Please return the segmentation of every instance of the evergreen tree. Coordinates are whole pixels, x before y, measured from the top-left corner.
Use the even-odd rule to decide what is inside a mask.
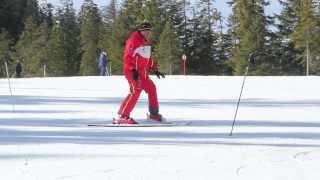
[[[317,67],[319,62],[316,61],[316,55],[319,48],[319,44],[317,42],[317,38],[315,37],[319,36],[319,32],[317,27],[316,8],[315,0],[299,0],[299,3],[297,8],[296,9],[298,18],[298,22],[293,31],[292,36],[293,41],[296,49],[304,51],[303,52],[303,62],[305,65],[306,70],[306,74],[309,75],[309,73],[316,73],[316,69],[313,68]]]
[[[111,0],[109,6],[106,7],[105,11],[104,15],[105,14],[103,18],[104,22],[105,22],[110,25],[113,25],[114,24],[116,19],[118,15],[117,8],[118,1],[116,0]]]
[[[48,30],[46,23],[42,23],[41,25],[36,25],[38,24],[34,21],[32,17],[28,17],[25,23],[25,29],[20,37],[20,38],[16,45],[17,54],[18,58],[22,60],[24,65],[24,73],[30,76],[39,76],[42,74],[43,70],[43,66],[45,63],[47,59],[47,52],[48,46],[47,48],[48,43],[47,42],[49,37],[47,36],[49,35]]]
[[[38,0],[25,0],[24,17],[28,17],[27,18],[31,16],[34,22],[38,24],[39,24],[43,21],[42,20],[40,12],[40,8],[39,5]]]
[[[234,29],[231,30],[233,35],[234,47],[232,51],[233,56],[231,60],[231,64],[234,70],[235,74],[239,75],[243,74],[248,64],[247,60],[249,53],[254,52],[265,52],[265,40],[267,33],[266,27],[267,25],[267,20],[264,14],[264,7],[268,4],[263,0],[233,0],[231,2],[233,13],[231,19],[233,24],[230,26]],[[260,64],[262,67],[256,74],[261,73],[261,69],[263,70],[263,65]],[[259,62],[261,63],[265,63],[264,59],[260,59]]]
[[[43,4],[40,8],[41,20],[42,18],[41,22],[46,22],[46,23],[50,29],[52,28],[53,24],[53,10],[54,8],[52,4],[50,3],[46,4]]]
[[[81,29],[80,38],[82,54],[80,69],[80,74],[83,75],[97,75],[98,71],[98,60],[97,62],[98,54],[99,31],[99,27],[101,23],[101,18],[98,11],[97,5],[91,0],[85,0],[83,6],[82,4],[81,13],[81,17],[80,21],[81,25]]]
[[[204,1],[200,1],[198,9],[201,11],[195,13],[193,20],[193,25],[192,29],[193,33],[191,49],[191,53],[189,57],[188,63],[191,73],[202,74],[219,74],[217,67],[214,57],[215,51],[214,46],[217,42],[218,36],[214,31],[214,22],[216,18],[215,10],[212,6],[212,2],[207,0],[202,0]]]
[[[188,72],[191,74],[197,74],[200,72],[198,71],[200,68],[199,63],[198,63],[200,59],[198,56],[199,52],[199,43],[200,45],[198,38],[201,33],[200,30],[200,22],[198,18],[198,14],[193,8],[193,16],[190,20],[190,24],[188,28],[187,29],[187,35],[189,38],[189,42],[187,47],[185,48],[187,49],[186,52],[187,60]]]
[[[230,31],[224,32],[223,21],[224,21],[223,18],[219,12],[218,11],[217,17],[218,27],[217,25],[218,30],[217,35],[217,40],[214,44],[215,51],[214,58],[215,63],[217,67],[217,70],[218,74],[227,75],[232,75],[232,69],[228,64],[230,57],[231,59],[232,40],[231,36]]]
[[[302,59],[300,55],[302,52],[294,48],[294,43],[291,38],[291,34],[292,34],[297,23],[297,15],[295,9],[296,7],[295,0],[289,0],[285,1],[281,0],[279,1],[282,6],[282,10],[279,15],[276,16],[279,23],[276,26],[278,30],[275,34],[275,42],[272,50],[275,55],[274,59],[278,61],[275,65],[277,66],[279,76],[280,75],[302,75],[303,67],[301,63],[300,63]]]
[[[159,44],[156,47],[156,57],[157,61],[160,65],[160,70],[167,73],[168,74],[179,74],[181,65],[180,67],[181,62],[180,57],[181,53],[177,47],[179,47],[179,41],[177,36],[173,29],[174,29],[170,21],[168,20],[165,26],[163,31],[160,36]]]
[[[79,25],[76,19],[75,10],[73,9],[73,5],[72,0],[62,0],[63,4],[63,8],[60,11],[58,19],[59,19],[59,26],[61,31],[63,39],[62,43],[65,50],[64,53],[65,68],[64,69],[64,75],[70,76],[73,75],[79,75],[80,65],[80,31]],[[87,23],[90,23],[85,25],[90,25],[91,22],[87,22]],[[95,39],[97,38],[96,36]]]
[[[144,18],[145,21],[147,21],[152,24],[153,27],[152,28],[151,40],[152,44],[156,44],[159,43],[159,38],[165,24],[164,20],[162,19],[164,18],[162,14],[161,16],[161,11],[160,6],[161,8],[161,2],[158,0],[151,0],[146,2],[145,6],[143,6],[142,10],[142,14]]]
[[[187,61],[186,61],[189,75],[190,74],[192,74],[196,72],[195,70],[199,68],[198,66],[197,68],[198,63],[196,63],[196,48],[197,50],[196,43],[196,30],[199,25],[199,22],[196,17],[197,16],[195,11],[194,8],[195,7],[192,7],[193,11],[192,10],[192,15],[188,20],[185,28],[186,32],[184,41],[181,42],[185,43],[183,45],[183,50],[184,50],[183,54],[185,54],[187,58]]]
[[[61,76],[65,75],[66,69],[66,61],[65,63],[66,57],[66,50],[64,46],[64,33],[59,21],[53,27],[50,34],[50,39],[48,43],[48,50],[49,48],[48,55],[48,59],[46,63],[47,71],[47,76]]]
[[[163,26],[165,24],[167,19],[171,19],[170,20],[179,38],[183,42],[185,35],[185,24],[186,26],[185,18],[185,14],[186,8],[185,10],[185,5],[187,5],[187,2],[183,1],[172,0],[169,0],[162,2],[161,9],[164,12],[162,16],[164,16],[163,22]]]
[[[1,29],[0,32],[0,77],[5,77],[6,75],[5,67],[4,64],[5,62],[9,62],[10,59],[9,54],[10,49],[9,48],[10,41],[9,40],[8,33],[5,29]]]
[[[0,7],[0,29],[5,28],[9,33],[9,34],[13,40],[13,42],[16,42],[24,28],[24,21],[28,18],[26,17],[32,16],[35,21],[35,22],[40,23],[40,16],[38,2],[37,0],[1,0]]]
[[[103,9],[102,14],[102,24],[99,37],[99,48],[105,51],[107,51],[107,54],[109,62],[109,68],[111,68],[113,75],[115,72],[119,73],[120,71],[120,61],[117,61],[119,62],[115,64],[112,62],[116,62],[112,57],[111,59],[111,54],[114,55],[114,43],[112,38],[113,36],[112,32],[113,33],[117,24],[116,23],[117,20],[119,15],[117,9],[117,0],[111,0],[109,5]],[[117,68],[113,68],[113,66],[117,66]],[[114,70],[117,69],[116,71]]]
[[[316,30],[317,34],[316,39],[316,44],[320,45],[320,3],[319,1],[317,8],[317,26]],[[319,72],[320,68],[320,48],[317,48],[316,56],[315,61],[316,59],[316,67],[315,65],[314,69],[317,70],[317,72]],[[320,73],[316,73],[318,74]]]
[[[122,56],[125,43],[127,36],[128,38],[128,33],[129,33],[122,14],[120,14],[116,20],[110,36],[108,37],[107,44],[107,49],[109,61],[110,59],[112,63],[112,73],[115,74],[121,74],[122,72]]]
[[[189,40],[188,31],[188,27],[190,23],[189,24],[189,19],[187,13],[188,15],[188,9],[190,5],[190,2],[188,0],[184,0],[182,1],[183,9],[182,7],[183,21],[183,25],[182,38],[181,38],[183,45],[183,50],[185,55],[189,46]]]
[[[136,28],[137,24],[138,24],[144,21],[145,19],[141,11],[145,3],[145,0],[124,0],[121,11],[121,15],[123,19],[124,17],[124,21],[129,31]]]
[[[102,23],[103,23],[102,27],[101,34],[100,33],[101,39],[100,46],[105,49],[108,47],[107,42],[108,40],[111,35],[113,28],[114,30],[116,20],[118,17],[118,13],[116,8],[117,6],[117,0],[111,0],[109,5],[102,10]]]

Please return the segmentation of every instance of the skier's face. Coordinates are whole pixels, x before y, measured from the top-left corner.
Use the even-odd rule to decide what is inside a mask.
[[[141,33],[146,39],[150,39],[149,38],[151,34],[151,30],[145,30],[141,31]]]

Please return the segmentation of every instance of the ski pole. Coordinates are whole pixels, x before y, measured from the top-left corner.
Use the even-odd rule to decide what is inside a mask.
[[[237,115],[239,106],[241,99],[245,83],[246,79],[249,69],[251,63],[254,63],[254,53],[250,53],[249,55],[248,62],[249,62],[246,68],[246,69],[243,79],[240,93],[237,103],[237,105],[233,120],[232,128],[229,134],[229,136],[232,136],[234,128]]]
[[[11,85],[9,73],[7,62],[5,62],[6,73],[7,75],[8,83],[10,92],[11,98],[13,97]],[[13,101],[12,102],[12,109],[14,113],[15,111],[15,105]]]

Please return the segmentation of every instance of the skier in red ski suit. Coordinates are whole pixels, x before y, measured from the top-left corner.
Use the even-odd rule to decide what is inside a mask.
[[[148,39],[150,35],[152,27],[150,23],[144,23],[140,24],[137,31],[132,32],[126,42],[123,57],[123,73],[129,84],[130,92],[127,96],[122,103],[118,112],[119,116],[118,118],[114,119],[113,123],[118,124],[138,124],[134,119],[129,116],[131,112],[135,106],[140,95],[142,90],[143,90],[148,94],[149,112],[150,113],[149,118],[155,121],[160,122],[164,119],[159,113],[159,105],[157,95],[156,87],[152,80],[149,77],[149,72],[152,72],[156,74],[158,78],[165,77],[163,73],[159,72],[157,68],[157,64],[151,56],[151,45]]]

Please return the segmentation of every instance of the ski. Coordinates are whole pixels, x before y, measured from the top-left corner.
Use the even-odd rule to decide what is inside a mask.
[[[148,123],[130,124],[111,124],[113,123],[107,124],[88,124],[88,126],[93,127],[164,127],[181,126],[187,126],[191,124],[193,122],[189,121],[174,121],[176,122],[172,122],[154,123]]]

